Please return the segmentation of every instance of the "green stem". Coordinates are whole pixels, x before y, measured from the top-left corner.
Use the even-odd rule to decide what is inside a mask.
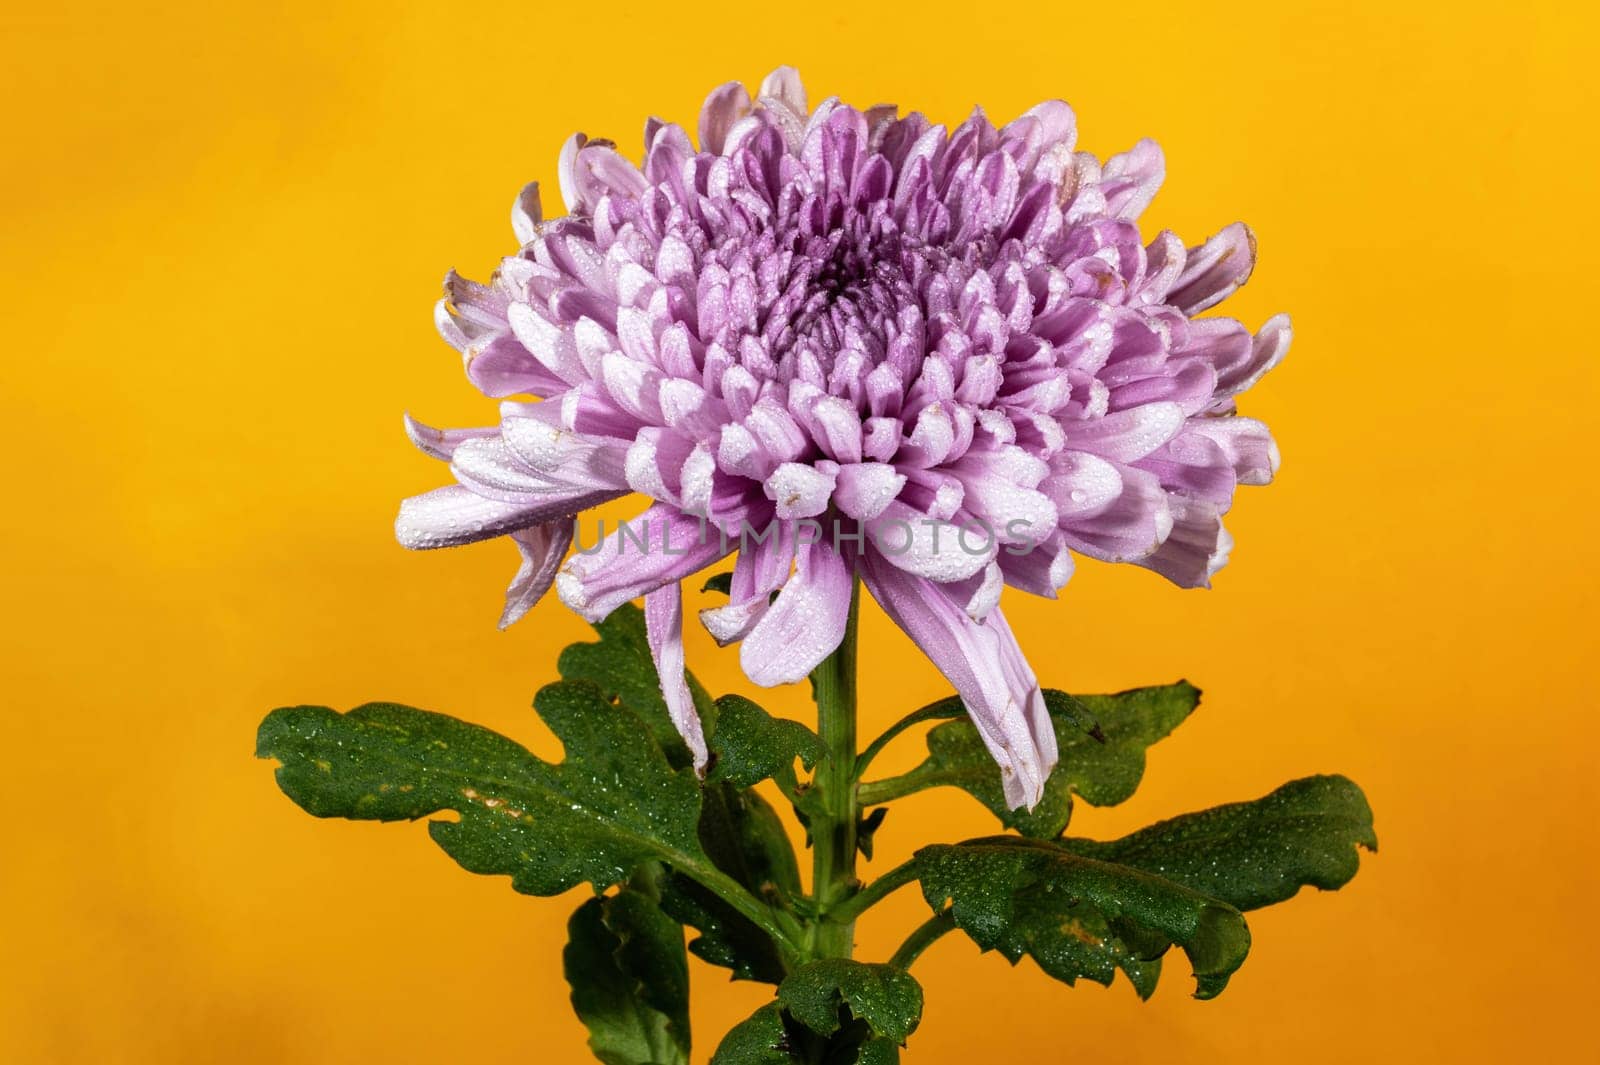
[[[933,943],[956,927],[952,910],[945,909],[926,921],[911,933],[890,959],[889,964],[900,969],[908,969],[923,952]]]
[[[892,740],[912,726],[927,720],[943,720],[961,716],[964,712],[959,697],[951,697],[930,704],[908,714],[892,725],[866,748],[857,760],[856,773],[859,778],[873,760]]]
[[[792,967],[800,961],[800,951],[795,939],[777,918],[773,910],[754,896],[732,877],[713,866],[680,858],[672,862],[676,868],[718,896],[768,934]]]
[[[836,909],[833,914],[836,920],[854,921],[868,909],[899,888],[918,879],[915,859],[911,859],[874,880]]]
[[[858,888],[855,872],[859,812],[855,793],[856,737],[856,672],[859,586],[853,588],[845,634],[838,648],[811,673],[818,711],[818,734],[826,751],[815,776],[819,802],[809,824],[813,842],[813,894],[817,911],[810,944],[812,957],[850,957],[853,951],[853,917],[838,917],[834,913]]]
[[[875,781],[863,782],[858,786],[858,800],[861,806],[880,805],[926,789],[954,783],[963,775],[960,769],[941,770],[930,768],[930,763],[926,763],[905,773]]]

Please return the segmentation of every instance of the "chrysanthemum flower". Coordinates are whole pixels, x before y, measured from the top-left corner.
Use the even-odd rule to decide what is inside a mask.
[[[1013,805],[1035,803],[1057,753],[1038,683],[997,604],[1002,585],[1050,598],[1069,580],[1073,554],[1149,567],[1184,587],[1203,586],[1226,559],[1230,541],[1221,523],[1237,485],[1269,482],[1278,456],[1264,424],[1235,415],[1234,399],[1281,359],[1291,337],[1286,318],[1272,318],[1255,334],[1228,317],[1197,317],[1243,284],[1255,261],[1251,232],[1235,223],[1195,248],[1166,231],[1145,243],[1135,222],[1165,175],[1161,150],[1149,140],[1103,162],[1075,149],[1075,116],[1063,102],[1046,102],[998,129],[978,110],[954,131],[889,106],[858,110],[831,98],[810,111],[796,72],[777,69],[753,100],[739,83],[716,88],[700,113],[697,149],[682,127],[651,119],[639,167],[606,141],[572,137],[559,158],[566,217],[544,222],[535,186],[522,190],[511,215],[520,247],[484,286],[450,274],[436,320],[478,389],[504,401],[498,426],[441,432],[407,420],[414,442],[449,465],[457,483],[405,501],[396,528],[407,548],[446,547],[508,534],[524,554],[501,623],[514,622],[555,582],[565,603],[592,621],[641,595],[666,699],[687,742],[703,764],[706,746],[683,677],[681,579],[734,553],[731,601],[700,616],[719,643],[742,641],[742,668],[761,686],[800,680],[840,643],[856,576],[955,686],[999,765]],[[638,518],[567,560],[578,512],[633,492],[655,501]]]

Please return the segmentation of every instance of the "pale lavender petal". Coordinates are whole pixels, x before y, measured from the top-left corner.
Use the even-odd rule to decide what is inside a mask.
[[[963,580],[976,574],[994,559],[999,546],[995,540],[987,539],[980,543],[969,538],[965,543],[959,533],[960,523],[933,517],[896,499],[889,504],[871,524],[869,530],[876,552],[895,567],[914,575],[940,583]]]
[[[777,516],[781,519],[807,518],[822,514],[827,508],[836,483],[836,473],[807,464],[788,462],[780,465],[766,480],[764,486],[767,497],[775,502]]]
[[[1008,547],[996,555],[996,563],[1000,568],[1006,584],[1025,592],[1051,599],[1057,598],[1058,592],[1068,584],[1074,570],[1074,562],[1065,537],[1058,531],[1050,540],[1038,545],[1028,544],[1015,549]]]
[[[403,500],[394,531],[398,542],[407,549],[421,550],[455,546],[492,538],[555,519],[569,517],[579,511],[617,497],[621,493],[598,493],[575,489],[571,494],[552,496],[533,504],[513,504],[486,498],[460,486],[449,486]]]
[[[1254,234],[1242,223],[1234,223],[1207,240],[1201,247],[1189,249],[1185,267],[1168,296],[1168,301],[1186,315],[1194,315],[1217,304],[1238,289],[1249,277],[1254,267],[1256,250]]]
[[[748,113],[751,103],[748,93],[742,84],[729,82],[716,89],[707,97],[700,114],[698,133],[701,151],[719,155],[722,151],[727,135],[737,121]]]
[[[1211,578],[1227,563],[1233,541],[1222,524],[1221,513],[1216,504],[1174,496],[1171,505],[1173,520],[1171,533],[1156,551],[1138,562],[1185,588],[1210,587]]]
[[[709,758],[701,722],[686,680],[682,627],[682,603],[681,588],[675,581],[646,595],[644,609],[648,642],[669,716],[691,752],[696,770],[703,774]]]
[[[862,576],[870,593],[896,624],[916,643],[957,690],[985,744],[999,766],[1008,804],[1031,807],[1042,797],[1044,781],[1053,767],[1034,732],[1033,691],[1023,687],[1024,678],[1015,668],[1005,644],[1014,642],[1008,630],[990,623],[979,624],[971,620],[940,585],[903,572],[869,551],[862,557]]]
[[[1103,171],[1104,182],[1103,189],[1109,215],[1128,220],[1136,219],[1150,204],[1165,177],[1165,165],[1163,153],[1155,141],[1144,139],[1128,151],[1108,158]]]
[[[1217,443],[1234,468],[1238,483],[1246,485],[1264,485],[1271,482],[1280,465],[1279,450],[1267,426],[1258,420],[1235,416],[1197,419],[1190,422],[1188,431],[1205,436]]]
[[[699,519],[682,514],[670,505],[658,504],[618,528],[593,548],[573,555],[556,579],[557,589],[564,604],[591,621],[600,621],[622,604],[692,574],[732,552],[739,544],[728,541]]]
[[[534,526],[510,534],[521,555],[521,565],[507,592],[505,604],[498,627],[503,630],[522,618],[548,591],[573,539],[575,522],[569,518]]]
[[[441,430],[419,422],[408,413],[403,416],[406,436],[419,450],[433,458],[449,461],[458,445],[467,440],[499,435],[499,427],[472,428]]]
[[[538,182],[531,182],[523,187],[513,205],[511,212],[511,219],[513,230],[520,244],[526,245],[535,239],[542,216]]]
[[[801,681],[838,647],[846,629],[853,584],[851,568],[826,540],[801,545],[797,553],[795,573],[783,584],[776,600],[745,638],[741,648],[740,663],[751,680],[764,687]]]

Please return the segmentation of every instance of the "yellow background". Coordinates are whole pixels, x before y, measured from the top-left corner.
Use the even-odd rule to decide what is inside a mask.
[[[482,278],[512,243],[506,210],[523,180],[553,184],[557,147],[572,128],[635,145],[648,112],[688,121],[711,85],[795,62],[813,91],[960,118],[974,101],[1002,119],[1055,95],[1076,106],[1084,145],[1105,155],[1150,134],[1166,147],[1170,179],[1147,219],[1197,240],[1238,217],[1254,226],[1263,254],[1254,280],[1228,307],[1252,324],[1283,308],[1297,324],[1292,356],[1245,403],[1275,428],[1286,460],[1277,486],[1243,492],[1230,524],[1240,545],[1213,592],[1179,592],[1143,571],[1084,563],[1061,604],[1016,601],[1011,618],[1046,683],[1090,692],[1190,677],[1207,691],[1201,712],[1152,755],[1146,786],[1125,808],[1082,812],[1076,829],[1104,834],[1318,771],[1346,771],[1368,790],[1383,845],[1350,887],[1256,914],[1253,956],[1220,1001],[1193,1002],[1179,962],[1149,1005],[1122,986],[1071,990],[950,937],[918,966],[930,1008],[907,1062],[1483,1062],[1592,1054],[1596,948],[1595,518],[1595,24],[1574,5],[1318,3],[1027,5],[805,5],[261,4],[10,5],[0,62],[6,446],[0,869],[0,1061],[23,1063],[577,1062],[586,1059],[558,967],[563,924],[579,896],[537,901],[458,870],[413,827],[319,823],[290,806],[251,752],[256,721],[275,704],[392,698],[482,721],[553,753],[526,704],[583,625],[552,599],[507,635],[492,625],[515,553],[504,543],[417,557],[390,540],[395,501],[445,476],[401,439],[401,410],[441,424],[477,424],[488,415],[429,321],[445,268]],[[875,611],[866,622],[865,731],[942,691],[932,670]],[[879,836],[881,871],[918,843],[990,831],[988,815],[958,793],[904,802]],[[695,964],[698,1059],[768,992]],[[925,910],[905,891],[862,931],[862,953],[881,958]],[[689,660],[714,689],[750,688],[698,630]],[[802,715],[804,690],[765,700]],[[883,763],[908,766],[915,740]]]

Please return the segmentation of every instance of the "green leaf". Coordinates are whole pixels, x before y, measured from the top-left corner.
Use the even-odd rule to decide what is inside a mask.
[[[702,591],[709,592],[719,592],[725,596],[731,594],[732,571],[711,575],[702,586]]]
[[[699,829],[702,847],[714,864],[757,897],[778,906],[800,894],[799,869],[791,842],[774,809],[754,791],[721,784],[706,786]],[[731,969],[734,978],[778,984],[786,972],[780,950],[767,933],[715,895],[687,877],[674,876],[667,884],[662,905],[676,918],[701,933],[690,945],[690,950],[709,963]]]
[[[644,722],[675,769],[691,764],[692,758],[670,718],[661,691],[658,675],[649,649],[643,611],[628,602],[594,625],[600,642],[571,644],[558,655],[557,669],[564,681],[587,681],[631,711]],[[711,699],[693,675],[687,675],[689,688],[704,719]]]
[[[590,1032],[589,1045],[595,1057],[606,1065],[686,1065],[690,1048],[688,1005],[689,974],[682,927],[661,911],[655,898],[648,891],[629,887],[612,896],[589,898],[573,915],[568,924],[569,941],[562,955],[574,1010]]]
[[[797,757],[808,770],[824,755],[824,748],[815,734],[801,722],[773,717],[757,704],[739,695],[724,695],[716,700],[714,722],[709,741],[716,759],[709,779],[746,788],[792,767]]]
[[[284,707],[269,714],[259,730],[257,756],[278,759],[277,782],[289,797],[314,816],[386,821],[420,818],[447,809],[460,813],[459,821],[431,821],[429,834],[449,855],[471,872],[510,875],[516,891],[551,896],[587,880],[600,889],[624,881],[641,862],[659,858],[682,868],[705,864],[697,833],[701,791],[692,771],[673,769],[640,720],[625,708],[611,706],[590,684],[558,683],[538,692],[535,709],[565,746],[567,759],[558,766],[544,762],[513,741],[484,728],[443,715],[392,704],[370,703],[343,714],[321,706]]]
[[[841,958],[828,958],[808,963],[795,971],[779,986],[778,999],[792,1017],[819,1034],[831,1035],[852,1017],[865,1021],[873,1033],[902,1045],[917,1027],[923,1007],[923,989],[907,971],[884,964],[867,963]]]
[[[1343,776],[1315,776],[1287,783],[1262,799],[1225,805],[1163,821],[1115,841],[1065,840],[1064,845],[1077,854],[1145,870],[1247,911],[1287,900],[1308,884],[1324,890],[1337,890],[1355,876],[1359,866],[1358,847],[1377,850],[1372,812],[1360,788]]]
[[[1013,962],[1030,955],[1046,973],[1071,985],[1079,976],[1109,985],[1117,968],[1123,969],[1143,997],[1153,990],[1156,973],[1148,966],[1175,943],[1188,955],[1197,980],[1196,998],[1211,998],[1221,991],[1247,954],[1251,940],[1245,920],[1236,908],[1176,883],[1139,870],[1081,856],[1056,843],[1010,837],[993,837],[960,844],[929,846],[915,853],[924,896],[937,912],[950,903],[955,922],[984,950],[996,949]]]
[[[719,1045],[711,1060],[711,1065],[801,1065],[806,1059],[797,1056],[789,1037],[780,1006],[774,1002],[761,1007],[753,1015],[730,1030]]]
[[[865,1022],[855,1019],[828,1037],[812,1031],[786,1012],[777,1001],[762,1007],[728,1033],[711,1058],[711,1065],[872,1065],[899,1065],[898,1046],[890,1039],[873,1035]]]
[[[1172,685],[1137,689],[1110,695],[1072,696],[1054,689],[1043,692],[1061,753],[1057,768],[1046,781],[1043,798],[1031,811],[1008,808],[999,771],[975,727],[953,699],[952,719],[928,732],[929,759],[903,777],[898,793],[939,785],[957,786],[977,798],[1008,827],[1032,838],[1049,839],[1060,836],[1070,821],[1074,793],[1095,806],[1115,805],[1131,797],[1144,773],[1146,748],[1168,735],[1198,705],[1199,690],[1182,681]]]

